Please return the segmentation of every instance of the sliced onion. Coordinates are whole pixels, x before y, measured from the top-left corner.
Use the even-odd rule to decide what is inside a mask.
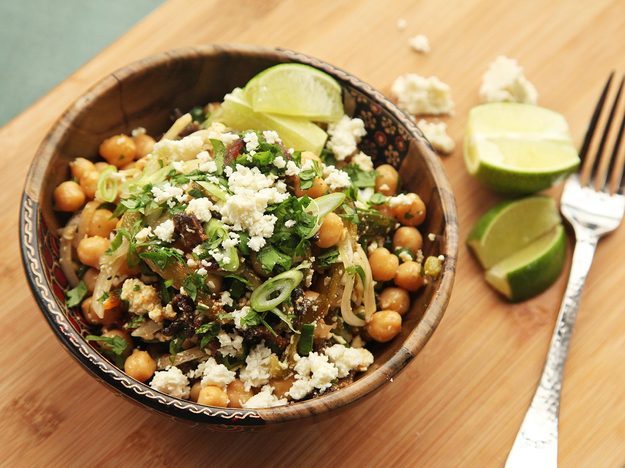
[[[130,245],[125,237],[119,246],[112,254],[103,256],[100,265],[100,271],[96,280],[92,297],[91,306],[98,317],[103,319],[104,313],[103,303],[99,299],[105,294],[110,292],[113,285],[118,284],[125,279],[126,275],[120,274],[120,270],[126,263],[126,259]]]
[[[113,166],[109,166],[102,171],[99,177],[95,197],[97,201],[113,203],[117,197],[119,185],[117,175],[117,169]]]
[[[376,308],[374,286],[374,281],[373,281],[371,268],[366,254],[359,243],[357,244],[355,256],[359,259],[359,264],[365,272],[365,280],[363,285],[364,289],[364,298],[363,303],[365,311],[365,320],[367,323],[375,312]]]
[[[299,284],[303,280],[304,276],[302,272],[296,269],[292,269],[267,280],[252,292],[250,299],[250,303],[253,309],[259,312],[268,311],[276,307],[289,298],[290,294]],[[279,294],[275,297],[271,297],[275,292]]]
[[[319,197],[314,200],[318,206],[319,210],[319,217],[322,218],[329,213],[333,211],[337,208],[342,204],[346,197],[345,193],[341,192],[335,192],[337,193],[332,193]]]
[[[354,254],[350,236],[346,236],[338,245],[339,256],[344,265],[344,273],[343,278],[345,282],[345,285],[341,299],[341,314],[344,321],[350,325],[360,327],[365,325],[365,321],[354,314],[351,302],[352,293],[355,281],[355,277],[346,272],[348,268],[354,265]]]
[[[166,133],[162,136],[161,140],[171,140],[177,138],[184,128],[192,122],[192,117],[190,113],[186,113],[177,119]]]
[[[59,263],[68,281],[72,288],[77,286],[80,281],[76,273],[76,265],[72,259],[72,243],[76,235],[80,219],[80,215],[74,215],[62,230],[60,244],[60,256]]]
[[[95,211],[99,205],[99,202],[93,201],[89,201],[85,206],[82,211],[80,215],[80,222],[79,222],[77,235],[74,237],[73,244],[76,248],[79,242],[87,235],[87,230],[91,222],[93,215]]]
[[[163,329],[163,323],[158,323],[152,320],[148,319],[134,330],[132,331],[131,335],[138,338],[149,341],[156,339],[154,334]]]
[[[177,366],[181,364],[206,357],[207,353],[202,350],[198,347],[194,347],[187,350],[184,350],[172,356],[172,355],[167,354],[160,357],[157,362],[157,368],[161,370],[171,366]]]

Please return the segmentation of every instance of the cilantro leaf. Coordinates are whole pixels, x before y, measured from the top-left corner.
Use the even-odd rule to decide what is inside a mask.
[[[272,246],[266,246],[258,253],[257,258],[264,270],[272,273],[277,264],[285,271],[291,268],[292,262],[291,257],[280,252]]]
[[[125,339],[120,336],[105,337],[105,336],[88,335],[84,338],[88,341],[100,342],[104,345],[102,345],[103,350],[108,351],[112,353],[116,356],[122,356],[127,349],[128,345]]]
[[[136,329],[146,321],[145,316],[141,315],[133,315],[131,319],[125,324],[124,324],[123,328],[128,329]]]
[[[204,278],[200,275],[196,273],[192,273],[185,278],[183,282],[183,287],[186,293],[190,297],[195,301],[197,298],[198,293],[202,292],[206,293],[208,292],[208,288],[204,281]]]
[[[66,303],[67,307],[71,308],[76,306],[80,304],[87,294],[88,290],[86,284],[81,280],[76,287],[66,292]]]
[[[217,167],[217,174],[219,175],[223,174],[224,162],[226,151],[225,147],[222,141],[215,139],[210,139],[213,149],[213,157]]]
[[[138,254],[141,259],[153,262],[158,268],[163,269],[167,267],[172,262],[184,263],[184,260],[181,254],[175,249],[168,247],[161,247],[153,245]]]
[[[351,164],[342,169],[349,174],[349,176],[353,185],[358,188],[374,187],[376,178],[376,171],[365,171],[355,164]]]
[[[346,269],[346,272],[352,276],[358,275],[363,283],[365,282],[366,277],[365,273],[363,269],[360,265],[352,265]]]
[[[315,260],[316,265],[322,268],[326,268],[333,264],[337,262],[339,257],[339,253],[337,249],[331,249],[316,257],[316,262]]]

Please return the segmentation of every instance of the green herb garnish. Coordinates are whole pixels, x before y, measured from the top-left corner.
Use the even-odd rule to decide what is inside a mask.
[[[71,308],[79,305],[86,296],[88,292],[88,289],[85,283],[81,280],[76,287],[66,292],[66,303],[67,307]]]

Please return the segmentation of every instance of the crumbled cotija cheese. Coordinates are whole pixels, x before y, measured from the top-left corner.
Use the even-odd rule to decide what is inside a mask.
[[[498,56],[490,65],[488,69],[483,76],[481,86],[479,91],[482,102],[517,102],[533,104],[537,103],[538,95],[537,91],[533,84],[523,75],[523,69],[519,65],[516,60],[503,56]]]
[[[174,225],[173,220],[169,219],[164,221],[154,228],[154,233],[157,238],[164,242],[170,242],[173,240],[174,230]]]
[[[278,399],[278,397],[273,394],[274,390],[272,386],[268,385],[264,385],[259,393],[255,394],[245,402],[241,405],[245,408],[266,408],[284,405],[288,404],[288,400],[284,399]]]
[[[211,209],[215,208],[211,200],[205,197],[201,198],[195,198],[190,201],[186,209],[186,213],[195,215],[200,221],[204,222],[208,222],[212,217]]]
[[[204,149],[207,144],[208,139],[205,140],[201,135],[196,134],[192,134],[179,140],[162,140],[155,143],[152,152],[152,156],[156,158],[161,159],[166,162],[175,161],[184,161],[193,159]]]
[[[149,226],[139,230],[135,236],[135,239],[139,242],[144,242],[148,240],[148,239],[152,234],[152,228]]]
[[[235,357],[241,354],[243,350],[243,337],[239,335],[235,334],[229,334],[222,331],[217,337],[220,343],[219,352],[224,356],[230,356]]]
[[[311,352],[307,357],[302,357],[295,355],[296,364],[294,368],[296,374],[294,382],[288,393],[292,398],[298,400],[303,398],[315,389],[317,389],[322,392],[331,386],[333,381],[337,379],[339,371],[336,366],[328,361],[328,356],[319,354],[315,352]]]
[[[266,130],[264,131],[263,132],[263,136],[268,144],[276,144],[281,143],[281,139],[279,137],[278,133],[275,131],[270,130]]]
[[[388,203],[390,207],[395,207],[401,205],[408,205],[412,204],[415,199],[416,201],[417,195],[413,193],[408,193],[406,194],[400,194],[389,198]]]
[[[285,175],[290,176],[294,176],[298,175],[301,171],[301,170],[294,161],[290,160],[289,160],[286,165]]]
[[[221,387],[225,387],[233,381],[235,380],[236,373],[230,370],[225,366],[216,362],[214,358],[211,357],[203,363],[198,366],[198,370],[202,372],[201,386],[204,387],[209,385],[213,385]]]
[[[147,285],[138,279],[132,278],[124,280],[120,295],[121,299],[128,302],[128,311],[133,314],[139,315],[150,314],[151,319],[153,314],[160,316],[162,309],[159,295],[156,289],[152,286]]]
[[[454,150],[455,144],[453,140],[446,132],[447,127],[444,122],[429,122],[423,119],[418,121],[417,125],[422,131],[427,139],[431,144],[434,150],[441,153],[448,154]]]
[[[174,366],[164,371],[156,371],[150,385],[153,389],[167,394],[176,398],[188,398],[190,390],[189,381],[179,368]]]
[[[246,145],[245,147],[247,152],[250,154],[254,154],[256,149],[259,147],[259,143],[258,136],[255,132],[249,132],[244,134],[243,139]]]
[[[356,152],[357,148],[357,144],[366,133],[363,120],[356,118],[352,119],[345,115],[336,123],[332,123],[328,125],[328,134],[330,138],[326,146],[334,153],[337,161],[342,161]]]
[[[337,190],[348,187],[352,184],[349,176],[346,172],[336,168],[332,165],[328,165],[323,169],[324,181],[327,183],[331,190]]]
[[[250,310],[250,306],[245,306],[238,310],[231,312],[231,314],[236,328],[241,330],[245,330],[249,327],[241,324],[241,319],[242,319],[248,314]]]
[[[391,88],[391,92],[397,101],[398,106],[403,110],[412,115],[425,114],[438,115],[452,113],[454,107],[449,86],[434,76],[428,77],[423,77],[416,74],[405,74],[396,78]]]
[[[166,182],[160,186],[156,186],[151,189],[151,192],[154,197],[154,201],[159,204],[166,202],[169,204],[175,199],[182,203],[185,199],[184,189],[176,186],[172,186],[170,182]]]
[[[422,34],[409,38],[409,44],[412,49],[416,52],[424,54],[430,52],[431,49],[428,37]]]
[[[245,389],[249,391],[253,387],[259,387],[265,384],[269,381],[271,375],[269,369],[272,351],[264,345],[264,341],[260,343],[252,349],[246,358],[246,366],[240,371],[239,378],[243,381]]]
[[[366,171],[372,171],[374,167],[371,157],[362,152],[359,152],[353,156],[352,155],[351,162],[352,164],[356,164],[361,170]]]
[[[366,371],[373,362],[374,358],[371,352],[364,348],[349,348],[340,344],[336,344],[331,347],[325,349],[324,354],[328,356],[329,360],[338,370],[338,377],[341,378],[346,377],[350,371],[355,370],[362,372]]]

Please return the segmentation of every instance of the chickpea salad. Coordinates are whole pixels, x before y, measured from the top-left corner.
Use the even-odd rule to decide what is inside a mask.
[[[295,150],[272,128],[235,128],[224,116],[222,103],[214,103],[180,116],[158,142],[139,127],[129,135],[115,135],[101,142],[98,162],[79,157],[70,163],[71,178],[54,189],[54,208],[70,215],[61,232],[61,265],[72,287],[67,293],[67,306],[79,308],[93,332],[86,337],[129,376],[171,396],[213,406],[241,408],[267,408],[309,398],[341,388],[374,363],[374,355],[366,348],[370,342],[389,342],[401,332],[402,316],[410,310],[411,297],[441,271],[443,257],[422,257],[423,236],[417,228],[426,218],[426,207],[418,194],[402,192],[397,170],[387,164],[374,168],[371,158],[356,148],[365,131],[363,120],[344,115],[318,126],[328,137],[319,151]]]

